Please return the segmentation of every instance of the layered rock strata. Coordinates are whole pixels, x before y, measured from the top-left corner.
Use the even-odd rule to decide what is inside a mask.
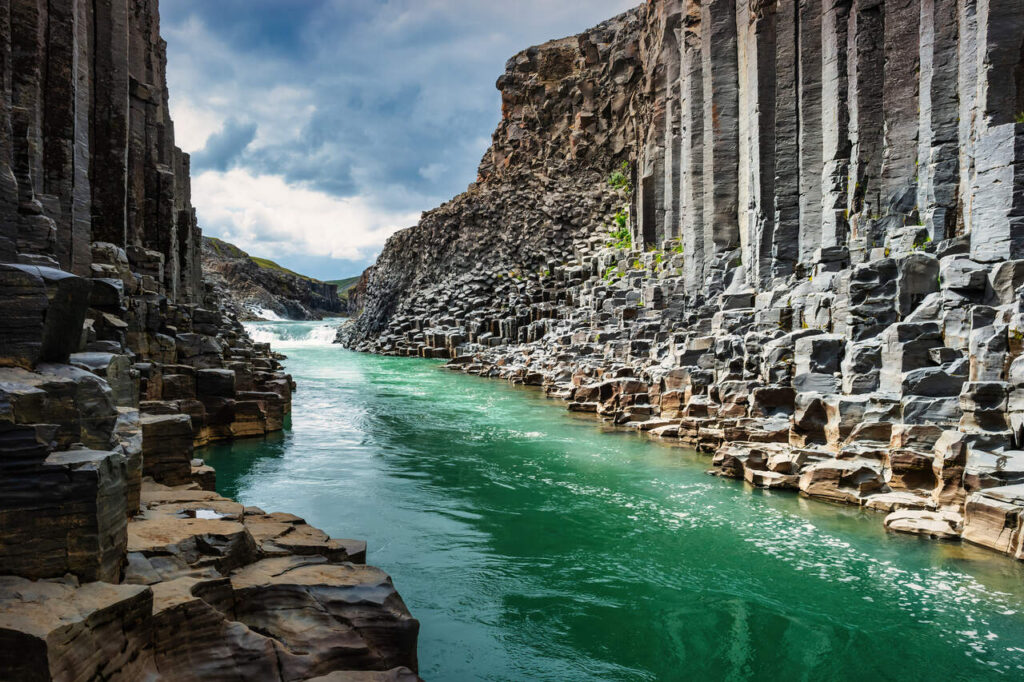
[[[255,259],[234,245],[216,238],[202,237],[202,261],[204,276],[217,290],[223,300],[241,320],[263,319],[268,314],[288,320],[317,320],[329,316],[340,316],[347,311],[347,304],[339,295],[338,286],[295,273],[265,259]]]
[[[539,386],[577,410],[712,453],[715,473],[822,499],[879,509],[891,530],[967,540],[1022,559],[1024,456],[1024,230],[1024,4],[1021,0],[828,0],[821,2],[730,0],[654,0],[582,35],[532,48],[511,59],[500,81],[504,115],[474,187],[391,240],[360,286],[361,316],[342,329],[338,339],[359,350],[447,359],[460,370]]]
[[[364,543],[332,539],[295,516],[242,507],[213,493],[215,473],[193,456],[195,447],[214,440],[260,435],[284,428],[294,385],[267,344],[254,344],[203,281],[199,261],[201,235],[189,197],[188,157],[175,147],[164,76],[165,53],[155,0],[15,0],[0,3],[0,381],[0,680],[243,680],[360,679],[344,671],[376,670],[395,678],[415,678],[417,625],[384,573],[365,565]]]

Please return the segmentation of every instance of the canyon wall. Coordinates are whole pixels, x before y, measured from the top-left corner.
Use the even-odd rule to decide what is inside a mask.
[[[174,145],[156,0],[0,0],[0,680],[105,680],[314,679],[337,671],[378,670],[380,679],[415,679],[417,625],[384,573],[364,564],[365,542],[333,539],[294,516],[245,507],[213,493],[215,472],[193,456],[194,447],[216,440],[255,436],[282,429],[290,411],[293,383],[268,345],[254,343],[204,282],[200,265],[201,236],[189,194],[189,158]]]
[[[474,187],[392,239],[359,288],[361,315],[339,332],[339,340],[362,351],[450,359],[454,369],[541,386],[571,408],[715,454],[715,471],[756,484],[884,511],[888,529],[972,542],[1024,559],[1024,35],[1024,0],[653,0],[580,36],[532,48],[510,60],[500,80],[504,113]]]
[[[217,291],[220,298],[240,320],[256,320],[269,313],[288,320],[319,320],[326,316],[340,316],[347,311],[347,303],[339,297],[338,286],[298,274],[265,259],[255,259],[238,247],[217,238],[202,237],[202,262],[204,277]]]

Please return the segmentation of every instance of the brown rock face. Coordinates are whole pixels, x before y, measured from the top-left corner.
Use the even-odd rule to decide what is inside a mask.
[[[388,576],[375,567],[353,564],[330,564],[321,557],[283,557],[263,560],[235,573],[230,580],[236,595],[235,614],[239,621],[260,632],[267,633],[281,643],[283,650],[278,654],[285,679],[302,679],[340,669],[389,669],[398,665],[416,669],[415,645],[419,623],[412,619]]]
[[[113,585],[97,582],[79,586],[53,581],[34,582],[13,576],[0,576],[0,670],[6,680],[41,680],[82,681],[101,679],[142,680],[151,672],[153,663],[151,651],[153,596],[148,587],[134,585]]]
[[[415,680],[417,627],[386,573],[364,564],[365,542],[332,539],[295,516],[249,508],[194,486],[171,488],[148,482],[142,486],[142,512],[127,523],[127,564],[124,584],[78,583],[72,579],[33,581],[13,576],[0,576],[0,675],[3,679],[78,680],[106,679],[133,682],[141,679],[206,680],[304,680],[338,672],[381,671],[378,679]],[[122,506],[120,519],[123,539],[125,526]],[[292,546],[303,556],[288,553]]]

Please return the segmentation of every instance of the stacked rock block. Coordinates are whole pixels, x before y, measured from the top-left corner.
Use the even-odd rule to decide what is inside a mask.
[[[189,200],[188,158],[174,146],[173,126],[168,116],[164,50],[155,0],[12,0],[0,3],[0,342],[0,679],[34,680],[247,679],[313,679],[339,670],[394,670],[392,678],[415,678],[417,625],[385,574],[364,565],[365,547],[361,542],[333,540],[296,517],[242,507],[213,493],[214,472],[193,456],[193,447],[217,440],[260,435],[283,428],[294,385],[267,344],[254,344],[204,283],[199,264],[200,232]]]
[[[357,289],[363,315],[341,331],[340,340],[365,351],[448,359],[464,371],[540,386],[582,411],[714,454],[714,471],[758,486],[794,489],[807,496],[882,510],[889,529],[966,540],[1024,559],[1024,307],[1024,231],[1024,26],[1022,0],[839,0],[788,2],[655,0],[575,39],[536,47],[511,61],[501,81],[505,114],[476,187],[444,207],[446,222],[431,219],[395,237]],[[583,219],[563,249],[502,253],[515,213],[490,218],[478,202],[494,195],[532,198],[523,170],[535,182],[577,184],[577,193],[531,229],[548,235],[575,206]],[[469,239],[478,254],[462,268],[422,259],[413,269],[401,259]],[[575,65],[558,76],[543,69],[552,62]]]

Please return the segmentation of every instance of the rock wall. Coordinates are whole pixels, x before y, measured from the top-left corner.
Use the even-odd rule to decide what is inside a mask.
[[[293,320],[317,320],[327,316],[339,316],[347,311],[347,303],[340,298],[337,285],[319,281],[287,270],[270,261],[254,259],[236,246],[216,238],[202,237],[202,261],[204,276],[216,288],[224,301],[241,321],[260,319],[259,311],[269,311],[282,318]]]
[[[515,337],[507,326],[518,303],[517,291],[522,282],[561,265],[577,241],[586,239],[600,222],[611,218],[618,206],[618,192],[605,183],[606,170],[623,157],[630,140],[629,101],[618,93],[633,91],[640,76],[635,39],[639,28],[638,13],[631,11],[580,36],[551,42],[525,51],[511,59],[497,86],[502,92],[503,119],[480,166],[478,181],[464,194],[425,215],[419,225],[392,236],[381,255],[350,296],[350,307],[362,312],[346,332],[355,342],[386,337],[412,320],[423,320],[447,310],[448,328],[460,328],[458,342],[483,335],[484,340]]]
[[[340,331],[339,339],[360,350],[451,359],[456,369],[541,386],[571,407],[713,453],[715,471],[753,483],[885,511],[889,529],[970,541],[1024,559],[1024,307],[1024,9],[1024,0],[650,0],[638,9],[581,35],[528,50],[510,61],[501,81],[504,115],[475,187],[392,240],[366,276],[360,318]],[[549,201],[542,188],[563,188]],[[533,208],[532,224],[518,217]]]
[[[0,680],[109,680],[312,679],[348,669],[388,671],[381,679],[415,679],[417,626],[386,575],[364,564],[365,543],[332,539],[295,516],[242,507],[213,493],[215,473],[192,455],[195,447],[213,440],[262,435],[282,428],[290,410],[293,382],[267,344],[255,344],[202,280],[199,230],[189,198],[189,158],[174,145],[156,0],[0,0]]]

